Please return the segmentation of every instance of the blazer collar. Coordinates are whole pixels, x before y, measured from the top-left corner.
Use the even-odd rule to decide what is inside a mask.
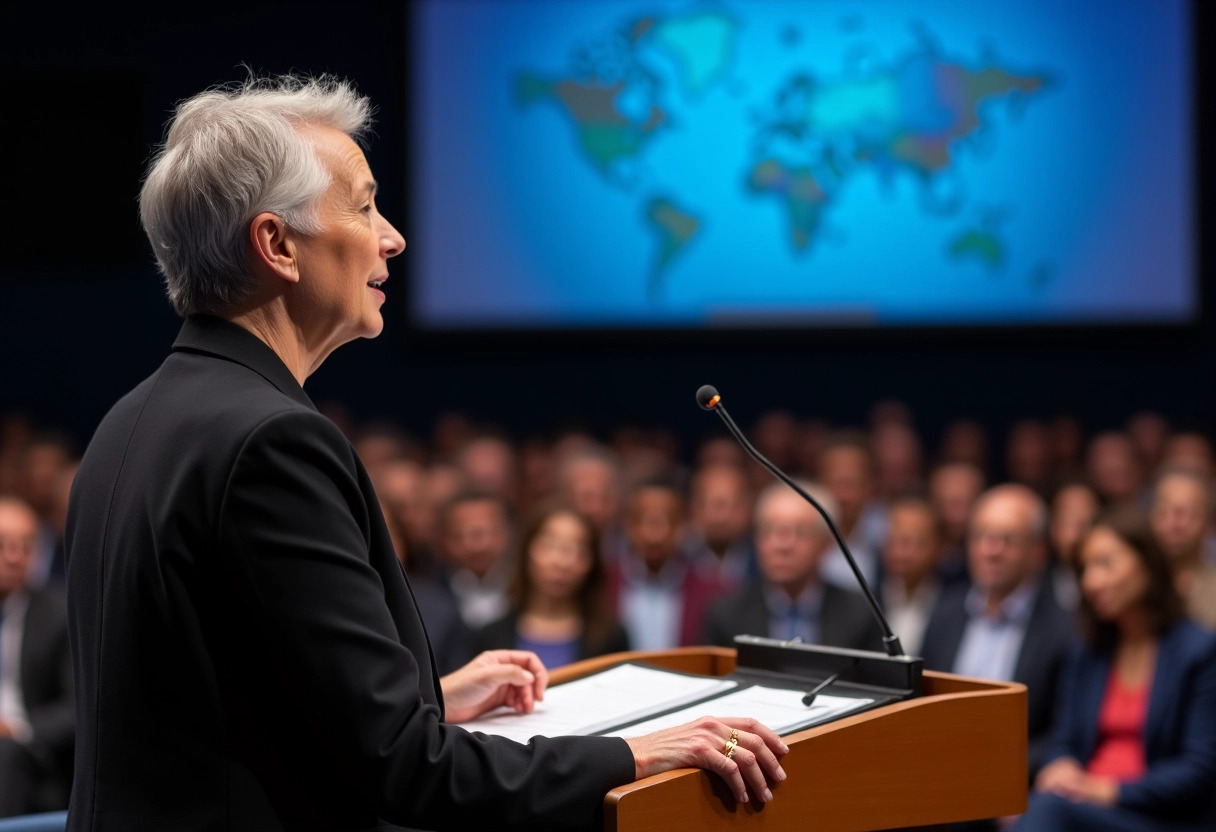
[[[173,345],[173,350],[211,355],[243,365],[256,372],[277,389],[303,405],[315,410],[315,406],[283,361],[266,343],[239,325],[218,317],[200,314],[188,316]]]

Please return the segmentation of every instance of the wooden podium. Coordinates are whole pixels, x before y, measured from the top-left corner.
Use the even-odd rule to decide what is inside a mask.
[[[609,832],[706,832],[726,828],[775,830],[858,831],[933,825],[1020,813],[1027,805],[1026,689],[1022,684],[993,682],[925,671],[923,695],[785,736],[790,752],[781,761],[789,779],[773,788],[774,799],[769,805],[737,804],[717,776],[697,769],[679,769],[644,779],[610,791],[605,800],[605,829]],[[551,684],[568,681],[624,661],[644,662],[668,669],[714,676],[730,674],[735,668],[734,648],[696,647],[661,651],[621,653],[580,662],[552,671]]]

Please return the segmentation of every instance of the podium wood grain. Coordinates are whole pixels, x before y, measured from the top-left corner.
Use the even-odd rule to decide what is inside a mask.
[[[938,824],[1019,813],[1027,806],[1026,687],[926,671],[923,696],[797,732],[784,738],[791,749],[782,762],[788,780],[774,788],[774,801],[758,809],[758,803],[737,804],[716,776],[696,769],[678,769],[613,789],[605,798],[605,828],[611,832],[704,832],[726,828],[776,830],[877,830]],[[709,647],[618,654],[589,660],[552,671],[552,684],[568,681],[628,660],[699,674],[724,676],[735,668],[735,650]]]

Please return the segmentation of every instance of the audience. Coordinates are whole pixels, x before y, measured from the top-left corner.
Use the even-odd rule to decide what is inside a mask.
[[[705,619],[704,642],[731,647],[735,635],[746,634],[859,649],[882,651],[882,633],[864,597],[821,580],[820,569],[831,542],[830,530],[817,511],[787,485],[778,481],[765,488],[757,498],[755,512],[756,545],[760,577],[711,605]],[[804,481],[798,484],[814,497],[833,516],[838,509],[833,497],[822,486]]]
[[[888,513],[888,532],[883,551],[883,570],[885,578],[880,589],[881,602],[893,632],[899,636],[905,652],[909,655],[919,655],[926,626],[938,600],[942,583],[938,573],[939,561],[942,553],[940,523],[931,501],[918,497],[900,497],[890,503]]]
[[[610,450],[601,446],[581,444],[565,452],[558,464],[557,489],[561,497],[590,521],[600,538],[605,557],[609,560],[615,559],[625,547],[624,532],[620,522],[623,479],[616,457]]]
[[[975,503],[984,489],[985,481],[982,470],[970,462],[949,462],[936,467],[929,478],[929,496],[940,523],[942,552],[939,562],[939,572],[944,582],[950,584],[967,580],[966,536]]]
[[[578,428],[514,443],[495,428],[454,412],[437,419],[429,442],[419,442],[390,421],[364,424],[331,403],[367,466],[443,670],[462,664],[476,646],[529,646],[555,665],[603,652],[731,642],[741,632],[881,650],[879,631],[842,556],[819,516],[717,429],[683,454],[672,432],[627,425],[605,437]],[[1093,755],[1104,688],[1092,676],[1114,647],[1088,640],[1070,665],[1072,691],[1088,684],[1088,704],[1055,698],[1056,679],[1077,626],[1065,610],[1078,606],[1092,631],[1102,592],[1077,575],[1099,575],[1101,542],[1109,544],[1113,520],[1092,530],[1101,506],[1142,506],[1192,619],[1216,628],[1216,526],[1212,519],[1216,467],[1210,438],[1149,411],[1135,414],[1121,427],[1089,438],[1077,419],[1017,420],[1002,438],[970,418],[949,423],[935,448],[926,447],[906,404],[889,400],[873,408],[864,431],[776,410],[760,418],[751,437],[771,459],[814,482],[909,653],[924,655],[927,668],[1027,683],[1031,770],[1043,763],[1055,714],[1092,745],[1069,748],[1077,768],[1065,777],[1062,762],[1043,772],[1030,828],[1054,829],[1041,813],[1055,810]],[[71,694],[57,585],[65,567],[60,546],[66,501],[75,471],[74,440],[20,414],[0,414],[0,540],[8,583],[0,588],[0,812],[62,808],[72,745]],[[1145,721],[1146,786],[1118,788],[1115,809],[1102,809],[1073,794],[1079,812],[1119,811],[1100,816],[1108,829],[1172,794],[1155,773],[1187,760],[1152,705]],[[1172,681],[1170,713],[1189,714],[1204,692]],[[1159,636],[1154,698],[1168,653],[1178,625]],[[1185,829],[1210,820],[1151,818],[1150,828]],[[512,518],[519,512],[535,517],[515,547]],[[12,675],[30,651],[39,652],[38,671]],[[990,468],[990,446],[1006,449],[1004,468]],[[936,461],[926,477],[922,460]]]
[[[971,465],[982,474],[989,469],[990,457],[988,432],[980,423],[972,419],[966,418],[952,421],[943,431],[937,458],[943,463],[961,463]]]
[[[694,567],[680,547],[684,539],[686,510],[680,490],[668,481],[656,480],[636,486],[628,500],[625,525],[627,544],[620,556],[609,563],[610,597],[635,649],[652,650],[699,643],[706,605],[723,590],[717,579]]]
[[[0,497],[0,818],[66,807],[71,774],[75,716],[66,608],[59,586],[36,587],[27,583],[27,574],[34,557],[40,523],[32,506],[17,497]]]
[[[752,494],[749,480],[741,467],[728,464],[714,464],[699,469],[692,478],[690,489],[690,533],[687,546],[693,561],[713,575],[724,588],[735,588],[756,574],[755,553],[751,536]]]
[[[1167,560],[1141,514],[1126,508],[1102,518],[1082,540],[1077,565],[1082,595],[1081,610],[1084,640],[1070,656],[1057,706],[1057,724],[1049,760],[1035,780],[1035,792],[1018,828],[1032,832],[1134,830],[1210,830],[1216,827],[1216,636],[1185,620]]]
[[[482,628],[474,638],[474,654],[491,649],[519,649],[535,651],[547,668],[557,667],[582,659],[629,649],[629,638],[607,602],[605,569],[594,528],[586,518],[560,503],[541,508],[523,531],[516,558],[516,569],[510,592],[511,611]]]
[[[876,497],[874,461],[868,438],[863,434],[843,431],[830,438],[821,453],[819,463],[819,480],[832,496],[837,509],[832,518],[866,579],[873,587],[879,584],[880,552],[885,536],[885,510]],[[834,540],[823,562],[822,579],[850,591],[858,591],[856,578]]]
[[[33,434],[25,447],[20,495],[34,511],[38,519],[38,535],[27,573],[26,582],[32,587],[40,587],[52,581],[62,583],[66,567],[63,554],[63,523],[66,518],[66,505],[61,505],[62,493],[61,480],[64,472],[76,465],[70,439],[56,431]]]
[[[872,443],[875,477],[875,490],[879,499],[886,500],[923,488],[923,451],[919,436],[908,423],[901,421],[891,421],[875,426],[872,432]]]
[[[1049,531],[1050,553],[1052,557],[1051,582],[1057,601],[1067,610],[1075,610],[1079,601],[1073,559],[1076,546],[1095,520],[1100,509],[1099,499],[1093,489],[1082,482],[1070,482],[1060,487],[1052,499]]]
[[[1186,603],[1188,615],[1205,626],[1216,629],[1216,564],[1205,561],[1204,550],[1211,531],[1212,489],[1207,480],[1190,469],[1167,469],[1158,479],[1154,488],[1150,516],[1154,536],[1170,562],[1179,592]]]
[[[1046,425],[1036,420],[1023,420],[1014,424],[1008,437],[1006,451],[1006,469],[1009,481],[1023,485],[1045,497],[1053,487],[1053,457],[1050,431]]]
[[[481,435],[467,441],[461,448],[455,458],[456,465],[463,477],[463,481],[471,489],[494,497],[512,509],[518,508],[518,463],[515,451],[505,439],[491,435]]]
[[[1131,416],[1126,423],[1126,433],[1135,450],[1143,470],[1154,471],[1160,468],[1170,431],[1169,421],[1161,414],[1151,411],[1141,411]]]
[[[1056,687],[1072,628],[1072,618],[1058,605],[1044,576],[1047,554],[1047,507],[1039,496],[1025,485],[1005,484],[984,492],[975,508],[969,533],[968,556],[971,586],[957,586],[943,596],[926,628],[922,653],[926,668],[974,677],[1018,681],[1028,687],[1028,727],[1030,775],[1036,773],[1046,751],[1052,725]]]
[[[1107,506],[1138,505],[1142,499],[1141,489],[1143,485],[1142,466],[1133,444],[1126,434],[1115,432],[1105,432],[1096,437],[1090,442],[1087,458],[1087,471],[1090,484]]]
[[[462,618],[470,628],[476,629],[503,615],[508,609],[507,591],[510,583],[513,567],[510,556],[512,537],[511,521],[507,507],[499,497],[476,491],[465,491],[450,499],[441,513],[442,543],[442,561],[447,573],[447,581],[457,600]]]

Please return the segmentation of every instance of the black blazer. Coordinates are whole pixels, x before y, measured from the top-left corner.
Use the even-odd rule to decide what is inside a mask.
[[[93,436],[73,489],[67,531],[69,610],[79,710],[75,777],[68,830],[353,830],[390,823],[433,828],[472,828],[492,817],[498,825],[534,828],[594,825],[606,790],[633,780],[634,762],[625,742],[606,738],[541,738],[526,746],[444,724],[442,694],[426,634],[366,473],[348,440],[317,410],[277,355],[252,334],[226,321],[198,315],[186,321],[170,355],[159,370],[116,404]]]
[[[513,611],[481,627],[473,636],[474,652],[497,649],[515,649],[518,635],[518,612]],[[577,659],[581,660],[612,653],[628,651],[630,649],[628,636],[624,628],[615,622],[602,641],[594,643],[588,641],[585,632],[579,638],[577,648]]]
[[[1012,680],[1027,685],[1028,729],[1028,756],[1031,778],[1041,766],[1049,746],[1054,717],[1055,699],[1062,669],[1076,629],[1073,616],[1057,604],[1046,576],[1040,583],[1022,644],[1017,657]],[[968,621],[965,605],[969,584],[959,584],[948,588],[940,597],[927,625],[921,650],[925,669],[952,672]]]
[[[829,646],[878,651],[883,651],[882,631],[864,597],[856,593],[825,583],[819,617],[819,643]],[[770,616],[765,601],[762,583],[756,579],[730,595],[715,601],[710,607],[706,615],[705,641],[712,645],[733,646],[734,636],[743,634],[769,636]]]

